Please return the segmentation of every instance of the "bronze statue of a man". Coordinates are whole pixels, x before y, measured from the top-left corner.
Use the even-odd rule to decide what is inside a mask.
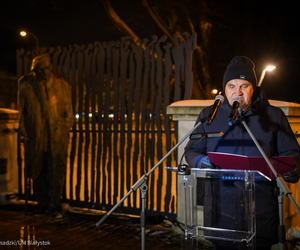
[[[19,79],[19,94],[20,134],[24,139],[25,155],[25,166],[28,176],[32,178],[33,184],[34,195],[38,202],[40,212],[55,213],[61,210],[60,200],[65,180],[67,155],[68,151],[69,131],[73,123],[73,114],[71,94],[71,87],[68,82],[58,77],[54,74],[53,69],[49,55],[45,54],[33,58],[30,73],[23,76]]]

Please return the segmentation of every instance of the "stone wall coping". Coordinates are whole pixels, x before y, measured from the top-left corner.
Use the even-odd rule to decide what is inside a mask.
[[[198,115],[201,110],[202,109],[213,104],[214,100],[212,99],[190,99],[188,100],[183,100],[177,101],[171,104],[167,107],[167,114],[172,115]],[[298,103],[284,101],[276,100],[269,100],[270,104],[277,107],[281,108],[285,114],[285,115],[290,116],[300,116],[300,104]]]

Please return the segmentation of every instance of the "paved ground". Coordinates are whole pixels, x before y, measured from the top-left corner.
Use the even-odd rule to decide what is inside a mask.
[[[35,206],[31,204],[26,208],[22,202],[15,202],[8,205],[0,205],[0,250],[5,249],[29,249],[33,250],[38,249],[78,250],[90,250],[98,249],[109,250],[113,249],[128,250],[132,250],[141,249],[141,235],[139,218],[117,215],[112,215],[101,225],[97,229],[96,224],[100,219],[102,215],[86,210],[71,208],[65,213],[62,219],[47,215],[41,215],[34,212]],[[146,226],[145,241],[146,239],[145,250],[192,250],[197,249],[206,250],[210,250],[214,249],[211,243],[202,239],[185,240],[184,236],[178,226],[166,218],[152,219],[148,218]],[[300,245],[293,245],[289,243],[288,250],[300,250]]]
[[[70,249],[74,250],[78,249],[82,250],[91,249],[113,249],[130,250],[141,249],[141,243],[140,224],[138,218],[131,218],[119,215],[109,217],[100,227],[96,228],[95,224],[102,216],[93,214],[82,211],[79,213],[73,209],[65,214],[63,218],[56,218],[52,216],[44,215],[40,215],[33,212],[34,206],[29,206],[26,212],[24,205],[14,204],[10,205],[0,206],[0,249]],[[179,234],[178,230],[173,223],[166,219],[160,221],[160,223],[147,222],[145,238],[146,240],[146,250],[151,249],[159,250],[180,249],[213,249],[209,241],[184,240],[183,234]]]

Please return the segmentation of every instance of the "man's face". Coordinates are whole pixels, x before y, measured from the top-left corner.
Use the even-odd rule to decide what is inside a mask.
[[[230,105],[232,105],[235,98],[239,99],[241,109],[246,110],[251,104],[252,98],[254,91],[253,85],[248,81],[246,80],[236,79],[235,79],[228,81],[225,87],[225,94],[228,100]]]

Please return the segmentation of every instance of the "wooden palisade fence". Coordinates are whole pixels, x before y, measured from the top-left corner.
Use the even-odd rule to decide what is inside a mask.
[[[106,210],[110,208],[129,191],[131,187],[140,177],[151,169],[176,143],[176,128],[171,118],[166,113],[166,106],[177,100],[190,98],[192,85],[192,56],[196,41],[196,36],[187,36],[185,41],[179,40],[177,45],[172,45],[166,41],[166,37],[153,37],[151,41],[144,40],[144,48],[138,47],[126,38],[113,42],[97,42],[86,45],[71,45],[67,47],[41,48],[39,53],[50,53],[57,74],[71,83],[72,87],[74,114],[76,118],[76,122],[70,132],[69,156],[64,199],[72,205]],[[176,173],[167,171],[165,166],[176,166],[176,155],[171,155],[151,176],[148,182],[148,188],[147,210],[151,213],[162,213],[171,215],[176,213]],[[28,72],[32,58],[36,55],[36,51],[26,51],[21,49],[17,51],[17,61],[18,77]],[[119,209],[131,213],[136,213],[140,208],[140,191],[133,193]],[[19,165],[20,195],[24,195],[24,178],[22,157]]]

